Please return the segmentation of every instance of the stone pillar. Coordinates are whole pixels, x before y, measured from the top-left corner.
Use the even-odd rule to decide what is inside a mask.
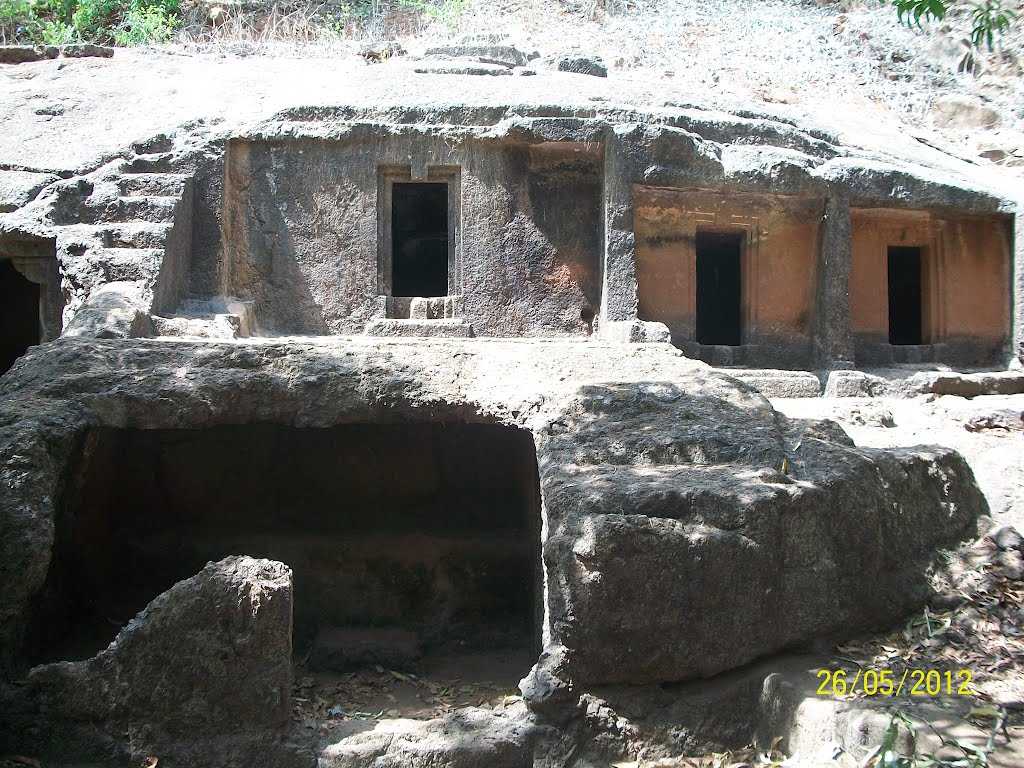
[[[602,295],[601,322],[636,321],[638,306],[631,164],[624,151],[623,138],[616,130],[611,130],[606,134],[604,172],[604,249],[602,269]]]
[[[821,232],[815,305],[814,343],[816,365],[821,369],[852,368],[854,361],[854,348],[851,321],[849,285],[852,257],[850,200],[844,195],[832,193],[827,197]]]
[[[1018,204],[1012,224],[1011,258],[1012,292],[1011,322],[1012,326],[1012,345],[1009,364],[1014,367],[1021,367],[1024,363],[1024,219],[1024,201]]]

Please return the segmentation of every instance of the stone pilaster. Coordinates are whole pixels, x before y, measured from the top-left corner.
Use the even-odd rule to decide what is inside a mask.
[[[637,318],[638,303],[631,165],[624,150],[622,136],[614,130],[610,130],[607,135],[605,146],[604,179],[604,249],[602,269],[602,299],[601,322],[633,321]]]
[[[830,194],[826,200],[821,232],[821,246],[819,251],[815,309],[814,344],[816,363],[821,369],[846,368],[852,367],[854,360],[854,348],[851,321],[849,284],[852,258],[851,232],[852,228],[849,200],[843,194]]]

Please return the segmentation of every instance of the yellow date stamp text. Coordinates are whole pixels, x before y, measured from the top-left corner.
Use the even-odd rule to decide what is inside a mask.
[[[970,669],[942,670],[936,669],[908,668],[900,671],[884,668],[862,668],[855,671],[824,669],[817,670],[816,674],[819,684],[815,693],[820,696],[838,697],[855,696],[882,697],[896,697],[905,695],[917,697],[962,696],[975,696],[976,692],[973,686],[973,675]]]

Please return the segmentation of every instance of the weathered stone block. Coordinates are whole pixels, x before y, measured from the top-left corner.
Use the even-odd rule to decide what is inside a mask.
[[[87,661],[54,663],[33,668],[13,704],[13,722],[1,734],[0,745],[59,758],[105,759],[133,753],[172,755],[202,750],[202,741],[217,741],[243,733],[251,735],[280,728],[288,719],[291,678],[292,585],[290,568],[278,562],[241,557],[232,557],[210,564],[195,576],[179,583],[153,601],[121,631],[108,648]],[[203,764],[216,764],[216,757],[209,754]]]

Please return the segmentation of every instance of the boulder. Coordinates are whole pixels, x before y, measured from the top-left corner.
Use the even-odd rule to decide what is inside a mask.
[[[550,532],[543,550],[551,595],[553,639],[567,649],[567,671],[574,685],[675,681],[714,675],[783,649],[887,626],[924,604],[931,592],[926,574],[938,549],[947,548],[974,534],[977,516],[987,513],[987,505],[962,457],[945,448],[882,450],[856,448],[842,430],[830,422],[764,421],[759,411],[672,384],[588,387],[538,441],[538,456]]]
[[[13,722],[0,735],[0,748],[30,754],[89,760],[119,759],[134,754],[189,756],[188,765],[235,765],[244,755],[217,756],[218,744],[234,742],[240,736],[271,735],[286,723],[290,714],[292,583],[291,569],[279,562],[231,556],[206,568],[157,597],[119,633],[108,648],[86,661],[51,663],[32,669],[13,704]]]
[[[572,54],[559,57],[556,61],[556,68],[560,71],[600,77],[608,77],[608,71],[603,59],[598,56],[579,54]]]
[[[992,127],[1000,122],[1000,115],[997,110],[983,103],[980,99],[971,96],[955,94],[949,94],[937,98],[931,108],[932,118],[936,125],[943,128],[960,129],[971,129]]]

